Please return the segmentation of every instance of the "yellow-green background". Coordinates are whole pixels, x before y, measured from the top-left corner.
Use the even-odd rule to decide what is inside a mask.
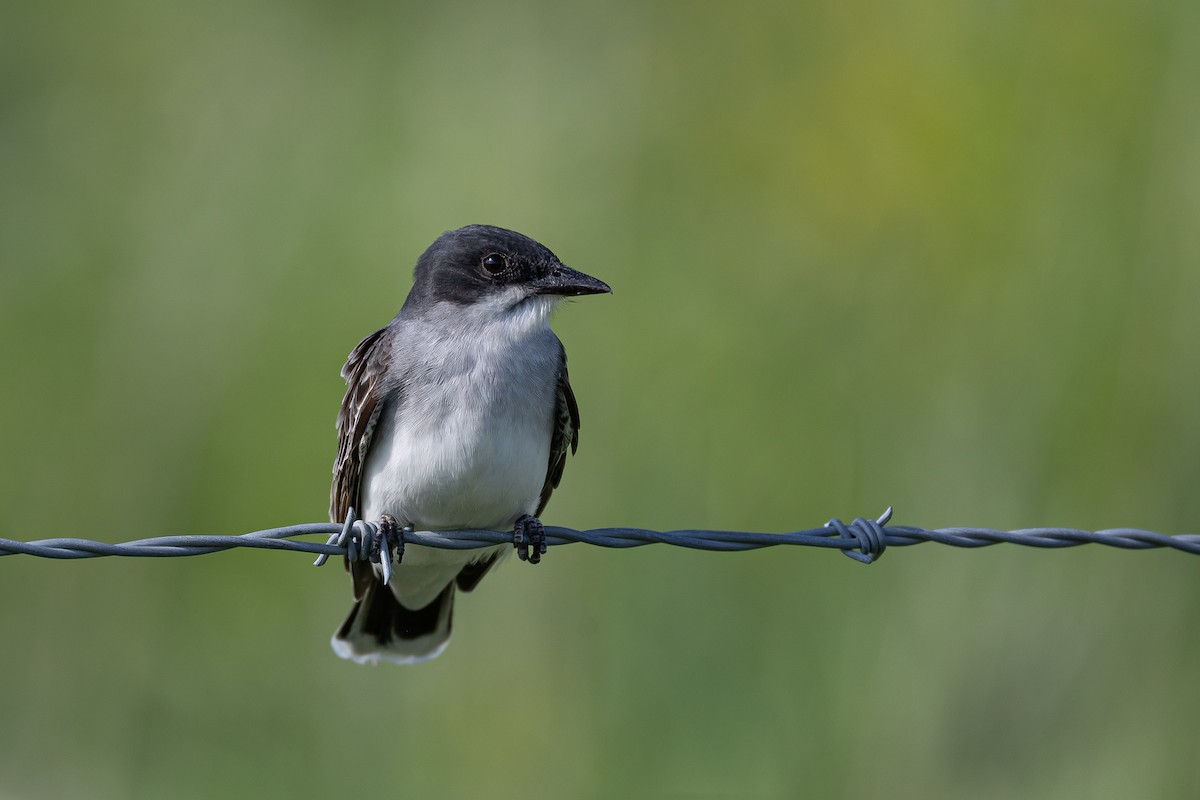
[[[1195,533],[1200,458],[1200,7],[1195,2],[501,3],[6,3],[0,18],[0,530],[14,539],[75,535],[116,541],[162,533],[233,533],[324,518],[343,356],[400,307],[417,254],[443,230],[476,221],[513,227],[544,241],[569,264],[611,282],[615,294],[568,304],[558,316],[583,414],[582,445],[545,517],[549,524],[790,530],[897,507],[898,524],[1114,527]],[[244,551],[182,560],[0,560],[0,798],[497,797],[1195,798],[1200,792],[1200,559],[1179,553],[922,546],[892,551],[870,569],[823,549],[711,555],[661,547],[611,552],[578,545],[553,550],[539,568],[511,562],[458,604],[455,641],[439,661],[415,668],[361,667],[334,658],[326,641],[350,603],[341,566],[313,569],[304,555]]]

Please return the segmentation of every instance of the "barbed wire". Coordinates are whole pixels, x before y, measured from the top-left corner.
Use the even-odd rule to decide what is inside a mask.
[[[848,524],[836,518],[819,528],[780,533],[685,529],[660,531],[621,527],[580,530],[545,525],[545,544],[552,546],[580,543],[612,548],[625,548],[662,544],[712,551],[742,551],[783,545],[834,548],[863,563],[872,563],[889,547],[903,547],[930,542],[970,549],[1004,543],[1041,548],[1061,548],[1092,544],[1135,550],[1165,548],[1200,556],[1200,534],[1170,535],[1126,527],[1093,531],[1065,528],[1036,528],[1004,531],[995,529],[958,527],[930,530],[916,527],[888,525],[892,508],[875,520],[859,518]],[[237,548],[284,550],[318,554],[318,567],[331,555],[381,563],[388,574],[392,563],[401,559],[405,544],[448,549],[472,549],[515,542],[513,533],[481,530],[417,531],[406,527],[393,538],[380,533],[380,525],[356,518],[353,508],[344,523],[310,523],[266,529],[240,535],[186,535],[153,537],[116,544],[78,538],[55,538],[24,542],[0,537],[0,556],[21,554],[47,558],[72,559],[111,556],[144,557],[180,557],[206,554]],[[296,541],[297,537],[327,535],[327,542]]]

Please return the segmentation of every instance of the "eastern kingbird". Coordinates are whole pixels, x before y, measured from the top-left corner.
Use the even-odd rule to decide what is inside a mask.
[[[549,326],[550,315],[564,297],[611,292],[606,283],[565,266],[549,249],[522,234],[492,226],[473,225],[442,234],[416,262],[413,287],[400,311],[387,326],[360,341],[341,371],[348,384],[337,421],[339,445],[333,472],[330,513],[333,522],[342,522],[352,506],[363,519],[380,520],[381,532],[392,533],[404,525],[423,530],[456,529],[512,530],[520,558],[536,563],[546,550],[539,516],[561,479],[568,450],[576,451],[580,416],[568,378],[564,348]],[[408,546],[386,587],[379,564],[346,561],[353,580],[355,605],[331,641],[337,655],[359,662],[415,663],[438,656],[449,642],[455,588],[470,591],[509,548],[503,545],[467,551]]]

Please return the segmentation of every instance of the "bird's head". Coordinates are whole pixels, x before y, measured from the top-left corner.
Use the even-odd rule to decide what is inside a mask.
[[[612,292],[605,282],[565,266],[547,247],[524,235],[507,229],[484,225],[471,225],[442,234],[422,255],[414,269],[414,284],[405,307],[415,304],[426,306],[443,303],[472,308],[478,312],[504,316],[513,314],[538,316],[545,320],[560,300],[568,297]]]

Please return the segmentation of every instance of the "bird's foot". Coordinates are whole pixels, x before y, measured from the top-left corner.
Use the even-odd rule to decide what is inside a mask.
[[[393,516],[385,514],[381,516],[377,525],[378,529],[378,534],[373,541],[370,556],[370,560],[381,565],[384,584],[390,583],[393,563],[400,564],[403,558],[405,544],[401,532],[411,530],[410,528],[402,528]]]
[[[513,538],[514,547],[517,551],[519,559],[534,564],[539,563],[542,555],[547,552],[545,537],[544,526],[538,518],[528,514],[520,517],[514,525]]]

